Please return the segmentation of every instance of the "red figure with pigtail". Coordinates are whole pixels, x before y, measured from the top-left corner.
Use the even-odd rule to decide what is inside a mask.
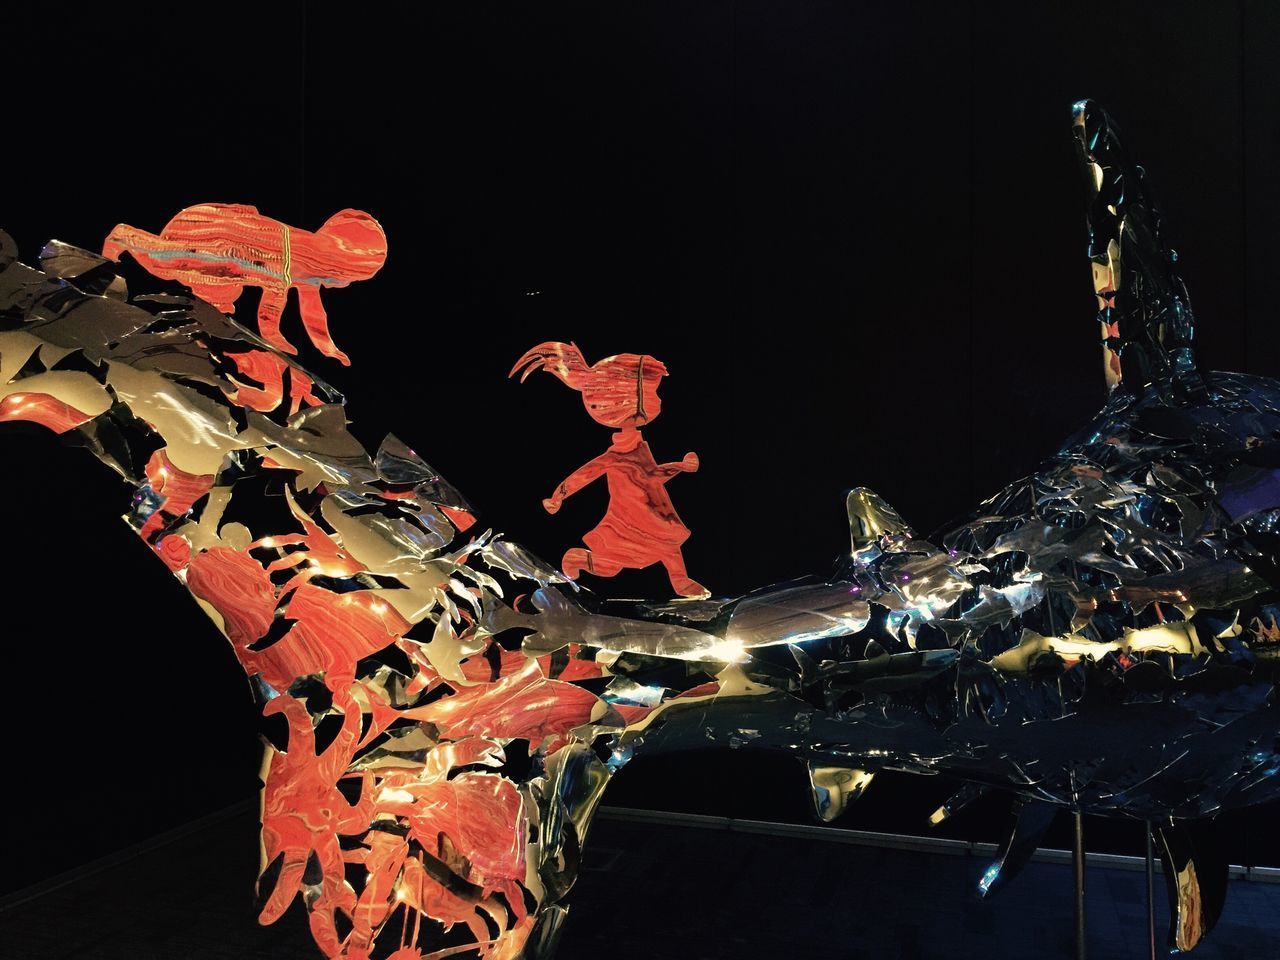
[[[545,342],[524,353],[509,375],[521,374],[521,382],[534,370],[546,370],[580,393],[589,416],[602,425],[617,428],[609,448],[566,478],[543,504],[548,513],[556,514],[565,499],[603,475],[607,480],[610,500],[605,516],[595,528],[582,537],[586,547],[571,548],[563,555],[562,570],[572,580],[585,571],[600,577],[613,577],[623,569],[640,569],[661,562],[676,593],[686,597],[707,597],[710,592],[687,575],[681,548],[690,533],[677,514],[664,485],[676,474],[698,470],[698,455],[688,452],[681,461],[658,464],[639,429],[654,420],[662,409],[657,388],[667,369],[658,359],[647,355],[619,354],[588,365],[575,343]]]

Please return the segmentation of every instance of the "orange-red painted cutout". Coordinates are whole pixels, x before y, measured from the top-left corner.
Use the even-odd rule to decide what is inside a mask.
[[[691,533],[680,519],[664,486],[678,473],[697,471],[700,462],[692,451],[680,461],[658,464],[639,429],[654,420],[662,410],[657,391],[660,379],[667,374],[666,366],[652,356],[620,353],[588,366],[575,343],[545,342],[524,353],[509,375],[521,374],[521,382],[534,370],[546,370],[580,393],[589,416],[602,425],[617,428],[609,448],[566,478],[543,504],[548,513],[556,513],[565,499],[599,477],[606,476],[610,499],[606,514],[598,525],[582,537],[585,547],[567,550],[561,562],[564,573],[575,580],[583,571],[608,578],[625,569],[640,569],[656,563],[663,564],[675,593],[689,597],[707,596],[707,590],[687,575],[681,547]]]
[[[198,296],[229,314],[246,285],[263,290],[258,312],[259,331],[264,340],[282,351],[293,355],[297,350],[280,334],[280,322],[290,288],[297,290],[302,323],[316,349],[349,365],[349,359],[332,341],[319,291],[323,287],[341,287],[376,275],[386,259],[387,245],[382,228],[374,218],[360,210],[341,210],[313,233],[264,216],[250,205],[207,203],[185,208],[156,235],[124,223],[114,227],[104,244],[103,255],[116,260],[126,250],[151,274],[187,285]]]
[[[37,423],[57,433],[63,433],[92,420],[91,416],[50,395],[42,393],[12,393],[0,399],[0,421],[12,421],[23,420]]]

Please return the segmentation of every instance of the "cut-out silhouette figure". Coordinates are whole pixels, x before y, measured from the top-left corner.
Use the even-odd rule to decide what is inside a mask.
[[[580,393],[588,413],[597,423],[616,428],[610,448],[572,473],[542,505],[550,513],[556,513],[565,499],[603,475],[607,478],[610,499],[606,514],[599,524],[582,538],[586,548],[569,548],[562,560],[563,573],[575,580],[583,570],[601,577],[612,577],[625,568],[640,569],[660,562],[666,570],[675,593],[687,597],[707,597],[710,592],[687,575],[680,546],[691,534],[678,515],[664,486],[677,473],[697,471],[700,462],[692,451],[679,462],[657,464],[639,429],[656,418],[662,408],[657,392],[660,379],[668,373],[665,366],[653,356],[630,354],[615,355],[588,366],[575,343],[545,342],[524,353],[508,376],[521,372],[521,382],[534,370],[546,370]]]
[[[367,213],[350,209],[339,211],[313,233],[264,216],[251,205],[208,203],[184,208],[156,235],[124,223],[114,227],[104,244],[103,255],[115,260],[126,250],[152,275],[181,283],[225,313],[230,314],[245,285],[263,289],[258,311],[259,333],[265,341],[288,355],[298,352],[280,333],[280,322],[290,288],[296,288],[303,325],[314,346],[324,354],[349,365],[349,358],[332,342],[320,293],[321,287],[341,287],[376,275],[385,261],[388,246],[381,225]]]

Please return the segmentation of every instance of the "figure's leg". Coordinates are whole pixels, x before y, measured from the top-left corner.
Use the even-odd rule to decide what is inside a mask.
[[[193,294],[207,302],[224,314],[233,315],[236,302],[243,292],[243,285],[200,284],[191,286]]]
[[[572,548],[563,555],[561,570],[571,579],[576,580],[581,572],[585,571],[601,577],[613,577],[624,567],[621,562],[584,548]]]
[[[667,571],[672,586],[676,593],[684,597],[701,599],[710,596],[710,592],[700,584],[690,578],[687,574],[681,550],[677,547],[669,554],[663,558],[662,562]]]
[[[109,260],[118,261],[126,248],[121,240],[117,235],[117,231],[113,231],[108,237],[104,243],[102,251],[102,255]]]
[[[313,406],[320,405],[321,401],[312,392],[313,381],[295,367],[289,367],[289,373],[290,393],[291,399],[289,415],[293,416],[298,412],[302,404]]]
[[[109,259],[118,261],[121,254],[127,250],[137,257],[136,248],[146,246],[145,241],[150,240],[153,247],[160,243],[161,238],[126,224],[118,224],[110,233],[103,244],[102,255]]]
[[[321,300],[320,289],[317,285],[304,283],[298,285],[299,306],[303,324],[314,346],[323,354],[337,359],[346,366],[350,364],[349,358],[334,343],[329,332],[326,313]]]
[[[589,565],[591,557],[589,551],[583,548],[571,548],[565,552],[561,564],[561,570],[570,580],[576,580],[583,569]]]
[[[286,304],[288,290],[273,290],[264,288],[258,310],[259,335],[268,343],[285,353],[293,355],[297,353],[295,348],[285,340],[280,331],[281,316]]]

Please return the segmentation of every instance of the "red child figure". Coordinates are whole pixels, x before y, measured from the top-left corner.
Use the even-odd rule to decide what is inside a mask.
[[[387,252],[386,236],[377,221],[365,212],[347,209],[334,215],[314,233],[262,216],[253,205],[207,203],[183,209],[156,235],[127,224],[117,224],[104,243],[103,255],[116,260],[126,250],[151,274],[182,283],[203,299],[229,315],[246,285],[263,289],[257,315],[261,338],[286,354],[297,353],[280,332],[280,321],[290,289],[296,289],[303,326],[314,345],[324,354],[349,365],[349,358],[332,342],[320,293],[321,287],[340,287],[372,277],[383,265]]]
[[[610,498],[606,515],[595,528],[582,537],[587,548],[570,548],[563,557],[562,570],[573,580],[583,571],[610,578],[625,568],[638,569],[662,562],[675,592],[686,597],[709,597],[709,591],[688,576],[680,547],[691,533],[681,521],[664,486],[676,473],[697,471],[700,463],[695,453],[687,453],[680,462],[657,464],[639,429],[657,417],[662,407],[657,392],[660,379],[668,373],[664,365],[654,357],[630,354],[609,357],[589,367],[575,343],[546,342],[531,349],[513,367],[510,377],[521,371],[521,382],[537,368],[548,371],[582,394],[589,416],[602,425],[618,428],[608,450],[573,472],[543,504],[548,513],[556,513],[565,499],[600,476],[606,476]]]

